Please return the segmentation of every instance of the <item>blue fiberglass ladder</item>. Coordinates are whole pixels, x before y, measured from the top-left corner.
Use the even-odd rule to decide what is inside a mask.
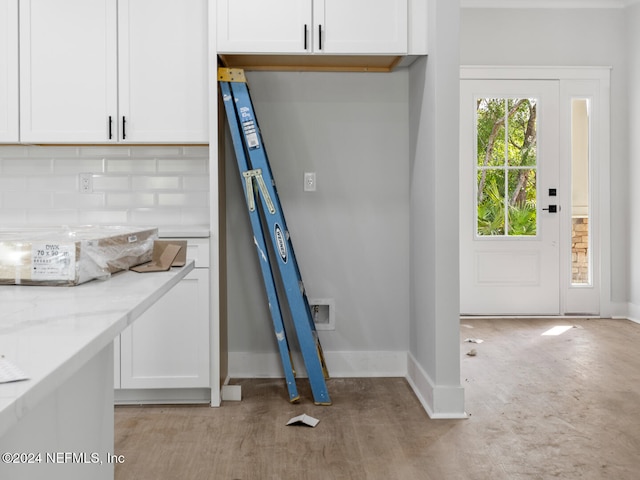
[[[331,405],[325,381],[328,376],[328,372],[292,245],[253,107],[243,69],[218,68],[218,78],[245,195],[259,260],[286,380],[290,401],[295,403],[299,398],[295,380],[295,373],[292,362],[267,244],[264,237],[270,238],[282,285],[284,289],[306,369],[315,403],[321,405]]]

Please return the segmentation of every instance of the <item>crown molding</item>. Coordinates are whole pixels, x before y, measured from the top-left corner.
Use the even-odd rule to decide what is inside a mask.
[[[460,0],[460,4],[461,8],[521,8],[568,9],[573,8],[577,9],[590,8],[607,8],[611,9],[624,8],[628,6],[640,3],[640,0]]]

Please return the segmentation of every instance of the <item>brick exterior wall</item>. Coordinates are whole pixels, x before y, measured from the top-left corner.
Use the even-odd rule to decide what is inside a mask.
[[[578,217],[572,218],[572,283],[577,284],[589,283],[589,257],[588,253],[589,245],[589,231],[588,218]]]

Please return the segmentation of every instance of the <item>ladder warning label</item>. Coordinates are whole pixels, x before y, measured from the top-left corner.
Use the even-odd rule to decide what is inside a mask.
[[[242,118],[242,126],[248,148],[252,149],[256,149],[260,147],[259,140],[256,125],[250,114],[249,108],[243,106],[240,110],[240,115]]]
[[[259,147],[259,142],[257,133],[254,122],[252,121],[243,123],[243,128],[248,148],[254,149]]]

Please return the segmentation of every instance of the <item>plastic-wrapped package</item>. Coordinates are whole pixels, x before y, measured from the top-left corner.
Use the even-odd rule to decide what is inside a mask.
[[[0,231],[0,284],[9,285],[78,285],[94,279],[106,279],[113,273],[151,260],[154,242],[158,237],[157,228],[147,228],[119,226],[81,226],[56,229],[33,229]]]

